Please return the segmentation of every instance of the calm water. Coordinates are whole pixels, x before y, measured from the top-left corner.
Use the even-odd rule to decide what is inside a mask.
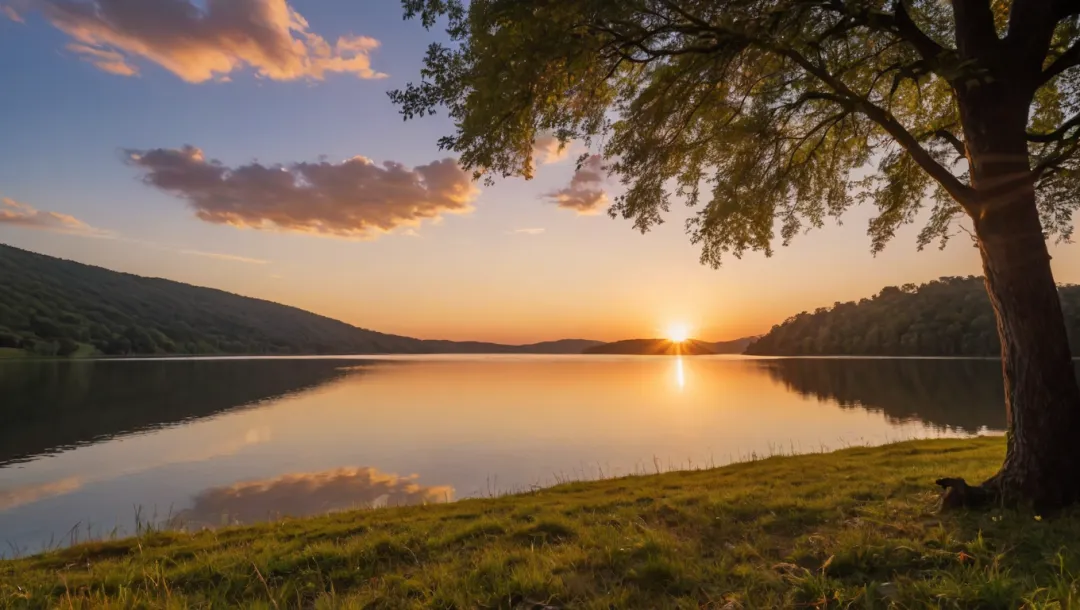
[[[717,357],[657,358],[563,356],[361,358],[68,362],[0,362],[0,544],[8,555],[87,536],[132,531],[136,516],[197,526],[320,513],[357,506],[441,501],[550,484],[559,480],[721,464],[751,456],[925,437],[1000,431],[1004,425],[999,363],[985,360],[772,360]]]

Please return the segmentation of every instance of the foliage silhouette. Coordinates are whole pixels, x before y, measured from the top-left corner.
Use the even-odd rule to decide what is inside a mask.
[[[888,356],[957,356],[998,357],[1001,352],[994,315],[981,278],[944,277],[921,285],[888,286],[872,297],[794,315],[748,346],[746,353],[752,355],[863,355]],[[1064,286],[1059,289],[1074,353],[1080,354],[1080,286]]]

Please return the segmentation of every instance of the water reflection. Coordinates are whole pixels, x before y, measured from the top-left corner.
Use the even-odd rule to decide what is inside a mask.
[[[83,479],[76,477],[69,477],[60,480],[40,484],[30,485],[8,489],[0,489],[0,511],[11,509],[27,504],[31,504],[47,498],[63,495],[79,489],[83,486]]]
[[[775,379],[793,391],[844,407],[881,412],[890,420],[899,422],[920,421],[939,426],[974,432],[984,428],[1002,429],[1006,426],[1003,383],[1000,362],[992,360],[841,359],[780,359],[760,362],[761,366]]]
[[[0,362],[0,466],[10,463],[128,433],[149,430],[215,414],[323,385],[346,374],[340,362],[316,360],[190,360],[186,361],[102,361]]]
[[[315,473],[288,474],[267,480],[242,482],[203,491],[194,498],[192,507],[181,512],[174,518],[174,524],[189,528],[196,528],[274,520],[286,517],[300,517],[326,514],[350,509],[386,506],[399,506],[447,502],[453,499],[453,488],[449,486],[425,486],[418,483],[415,475],[405,477],[384,473],[369,467],[356,468],[341,468]]]
[[[93,523],[98,530],[133,531],[133,506],[195,526],[322,513],[359,506],[428,502],[519,490],[564,480],[717,465],[778,450],[801,451],[1004,428],[1000,371],[993,361],[758,360],[717,357],[467,357],[391,360],[301,360],[0,363],[0,459],[23,461],[0,467],[0,548],[36,549],[80,523]],[[419,473],[407,478],[385,473]]]

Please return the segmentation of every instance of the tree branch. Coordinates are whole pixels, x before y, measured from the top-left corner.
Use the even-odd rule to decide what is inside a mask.
[[[955,134],[945,128],[934,131],[932,135],[952,145],[960,157],[966,157],[967,153],[965,144]]]
[[[952,0],[954,16],[957,49],[963,59],[979,59],[986,58],[987,54],[994,49],[1000,41],[997,36],[993,13],[990,7],[990,0]]]
[[[1020,68],[1020,72],[1026,75],[1041,69],[1050,46],[1057,23],[1062,17],[1058,16],[1067,4],[1077,4],[1073,1],[1057,2],[1053,0],[1014,0],[1010,10],[1006,42],[1010,48],[1010,55],[1014,56]],[[1040,76],[1034,79],[1036,87],[1045,82]]]
[[[900,37],[911,44],[925,61],[936,60],[946,49],[940,45],[919,28],[911,18],[904,4],[904,0],[893,0],[894,15],[893,24]]]
[[[1074,127],[1080,125],[1080,113],[1077,113],[1052,132],[1041,134],[1027,133],[1027,140],[1030,142],[1047,143],[1059,141],[1064,139],[1067,132]]]
[[[1057,58],[1043,71],[1038,79],[1037,85],[1040,86],[1048,82],[1066,70],[1080,64],[1080,40],[1078,40],[1061,55]]]
[[[797,51],[784,47],[772,49],[778,53],[789,58],[838,94],[840,100],[853,111],[861,113],[876,123],[898,142],[912,157],[917,164],[933,178],[962,206],[967,208],[975,203],[975,193],[973,188],[964,184],[946,168],[936,161],[933,157],[905,127],[894,118],[892,114],[857,94],[827,71],[815,65]]]

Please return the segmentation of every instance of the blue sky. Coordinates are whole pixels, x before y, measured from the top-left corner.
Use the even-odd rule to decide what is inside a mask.
[[[0,222],[0,243],[124,271],[173,279],[292,304],[369,328],[424,337],[525,342],[572,336],[609,339],[656,335],[673,323],[687,323],[701,338],[719,340],[760,332],[796,311],[871,295],[885,285],[979,272],[977,251],[962,237],[944,252],[914,250],[918,225],[901,231],[885,253],[872,258],[865,228],[873,210],[854,210],[841,225],[804,236],[769,260],[755,254],[713,270],[702,267],[681,228],[687,211],[674,209],[667,224],[642,237],[625,222],[560,208],[543,196],[568,185],[575,172],[573,157],[540,167],[533,181],[514,179],[479,187],[468,214],[441,214],[441,219],[366,239],[215,224],[195,216],[192,200],[143,183],[145,172],[125,161],[124,150],[175,150],[191,144],[231,168],[248,164],[339,163],[358,155],[415,168],[448,157],[435,142],[452,128],[444,116],[403,122],[385,92],[419,78],[420,61],[428,43],[438,37],[413,21],[404,21],[397,1],[294,0],[290,7],[308,21],[307,31],[333,44],[341,37],[371,37],[380,44],[368,53],[371,69],[388,76],[368,79],[350,72],[284,79],[260,76],[258,66],[244,65],[203,82],[189,82],[192,73],[166,67],[129,47],[109,46],[98,32],[95,48],[116,51],[137,75],[125,76],[103,70],[85,50],[72,49],[84,24],[62,30],[48,8],[55,0],[0,0],[24,21],[0,20],[0,196],[40,211],[69,215],[107,235]],[[1075,246],[1054,247],[1057,280],[1080,283]],[[239,5],[282,4],[281,0],[243,0]],[[176,4],[182,0],[144,0],[147,6]]]

